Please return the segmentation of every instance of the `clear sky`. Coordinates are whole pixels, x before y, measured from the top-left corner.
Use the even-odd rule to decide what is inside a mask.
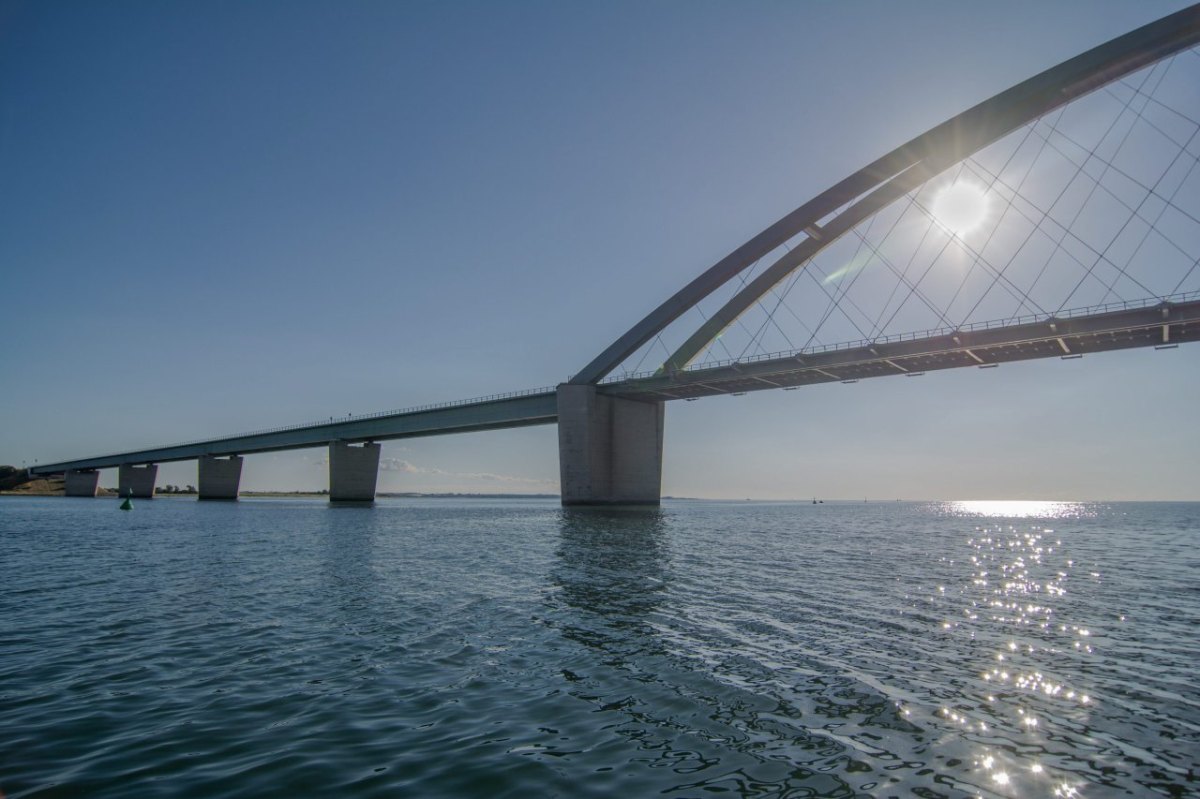
[[[0,463],[30,465],[298,422],[556,384],[575,371],[677,288],[780,216],[894,146],[1023,78],[1184,5],[1178,2],[420,3],[370,2],[0,2]],[[1200,499],[1200,345],[1142,350],[804,389],[668,404],[663,493],[704,497]],[[385,443],[380,491],[557,491],[557,431],[547,427]],[[322,450],[247,457],[242,489],[316,489],[327,484]],[[195,463],[161,465],[158,483],[195,483]]]

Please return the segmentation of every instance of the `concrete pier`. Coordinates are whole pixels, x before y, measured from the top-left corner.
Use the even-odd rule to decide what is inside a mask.
[[[369,442],[357,447],[343,441],[334,441],[329,443],[329,502],[346,502],[369,503],[374,501],[377,481],[381,444]]]
[[[157,464],[149,464],[142,466],[137,466],[130,464],[120,464],[119,469],[119,496],[124,497],[129,497],[149,499],[153,498],[157,473]]]
[[[98,492],[99,470],[68,470],[65,474],[65,495],[79,497],[95,497]]]
[[[238,496],[241,470],[244,458],[236,455],[225,458],[219,458],[215,456],[205,455],[198,458],[198,500],[236,500]]]
[[[633,400],[599,394],[595,386],[564,384],[557,388],[560,471],[562,504],[566,506],[609,505],[656,505],[660,504],[664,415],[664,403]]]

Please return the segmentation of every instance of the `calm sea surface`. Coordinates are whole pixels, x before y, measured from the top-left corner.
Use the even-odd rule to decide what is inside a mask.
[[[553,501],[383,500],[373,508],[331,508],[321,501],[253,500],[224,504],[160,498],[122,514],[113,499],[0,498],[0,796],[21,797],[413,796],[422,797],[1176,796],[1200,795],[1200,504],[952,503],[790,504],[671,502],[656,512],[564,512]]]

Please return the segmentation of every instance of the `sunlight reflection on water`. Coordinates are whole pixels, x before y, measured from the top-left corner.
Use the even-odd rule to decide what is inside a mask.
[[[1000,518],[1041,518],[1052,519],[1077,517],[1089,511],[1085,503],[1058,501],[1021,500],[971,500],[945,503],[945,511],[953,514]]]
[[[1009,520],[1078,518],[1085,509],[1074,502],[959,502],[946,509],[953,513],[986,516],[999,523],[977,526],[966,542],[970,552],[961,584],[945,609],[955,612],[941,626],[984,646],[978,681],[953,704],[941,708],[942,716],[978,747],[973,766],[987,779],[980,789],[988,788],[1004,796],[1035,795],[1076,796],[1084,786],[1077,776],[1045,767],[1040,760],[1054,748],[1053,742],[1069,739],[1087,728],[1093,699],[1087,686],[1075,684],[1061,674],[1087,674],[1087,661],[1093,654],[1088,627],[1072,623],[1061,607],[1075,564],[1065,554],[1062,541],[1052,529],[1038,524],[1004,524]]]

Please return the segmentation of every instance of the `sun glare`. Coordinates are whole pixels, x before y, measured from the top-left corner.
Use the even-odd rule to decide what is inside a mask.
[[[972,182],[959,180],[940,190],[933,199],[932,212],[934,219],[949,233],[961,237],[971,232],[980,226],[987,217],[990,204],[990,199],[984,188]]]

